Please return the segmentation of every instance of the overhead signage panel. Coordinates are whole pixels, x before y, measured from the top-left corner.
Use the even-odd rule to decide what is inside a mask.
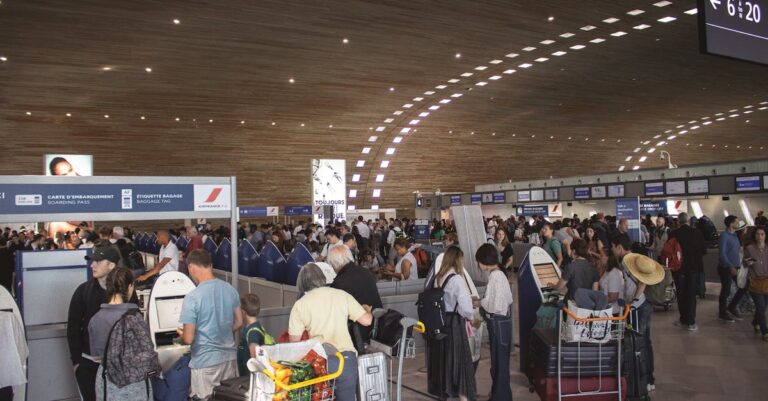
[[[746,176],[742,177],[736,177],[736,192],[749,192],[760,191],[761,187],[760,182],[760,176]]]
[[[451,195],[450,198],[450,205],[453,206],[457,206],[461,205],[461,195]]]
[[[612,198],[621,197],[623,197],[625,193],[625,185],[623,184],[615,184],[613,185],[608,185],[608,196]]]
[[[575,187],[574,190],[574,198],[578,200],[580,200],[589,199],[590,195],[590,188],[588,187]]]
[[[481,204],[482,199],[482,195],[480,194],[471,194],[471,204],[474,205]]]
[[[664,182],[649,182],[645,184],[645,196],[660,196],[664,195]]]
[[[690,194],[707,194],[709,191],[709,180],[705,178],[703,179],[699,179],[691,180],[687,181],[687,192]]]
[[[493,193],[493,202],[496,203],[505,203],[506,201],[506,193],[504,192],[495,192],[497,193]]]
[[[285,209],[285,215],[290,216],[311,215],[312,213],[312,207],[308,205],[306,206],[286,206]]]
[[[754,62],[768,65],[768,15],[768,0],[699,0],[700,47],[702,52]]]

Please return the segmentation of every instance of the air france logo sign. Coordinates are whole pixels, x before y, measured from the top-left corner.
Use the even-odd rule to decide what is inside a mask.
[[[194,185],[194,199],[195,211],[220,211],[231,210],[231,190],[229,185]]]

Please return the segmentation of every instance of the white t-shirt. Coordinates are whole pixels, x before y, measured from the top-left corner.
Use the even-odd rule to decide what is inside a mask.
[[[603,275],[599,282],[600,289],[607,297],[609,293],[618,293],[618,299],[624,299],[624,289],[623,274],[621,270],[616,267]],[[619,313],[622,311],[617,302],[610,303],[614,313]]]
[[[411,264],[409,276],[406,280],[418,280],[418,276],[417,263],[416,259],[412,252],[409,251],[398,261],[395,267],[395,272],[399,274],[402,273],[402,264],[404,260],[409,260]]]
[[[178,271],[179,257],[179,253],[178,249],[174,243],[170,242],[166,245],[161,247],[159,254],[159,261],[161,261],[165,258],[169,258],[171,259],[169,263],[167,263],[159,273],[160,274],[170,271]]]
[[[362,238],[369,239],[370,237],[371,231],[367,224],[364,222],[358,222],[356,225],[357,228],[359,233]]]
[[[335,247],[338,246],[344,245],[342,241],[340,239],[336,244],[332,244],[328,243],[322,248],[321,255],[323,258],[327,258],[330,249]]]

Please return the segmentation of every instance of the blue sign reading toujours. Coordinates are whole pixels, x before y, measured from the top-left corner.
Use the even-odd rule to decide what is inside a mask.
[[[41,184],[3,184],[0,188],[0,214],[52,214],[77,213],[147,212],[195,211],[194,185],[190,184],[77,184],[63,185]]]

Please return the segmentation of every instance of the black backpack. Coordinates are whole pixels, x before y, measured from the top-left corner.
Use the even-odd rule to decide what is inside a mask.
[[[149,399],[149,380],[161,373],[158,355],[154,348],[147,325],[137,308],[126,312],[114,325],[109,333],[102,361],[102,373],[104,400],[108,400],[107,395],[107,379],[120,388],[133,383],[144,381],[146,389],[147,398]]]
[[[424,324],[426,329],[425,333],[429,339],[441,340],[446,337],[447,328],[446,309],[444,301],[444,290],[448,282],[457,274],[450,274],[446,279],[440,288],[434,288],[434,277],[430,282],[427,289],[418,295],[417,308],[419,320]]]

